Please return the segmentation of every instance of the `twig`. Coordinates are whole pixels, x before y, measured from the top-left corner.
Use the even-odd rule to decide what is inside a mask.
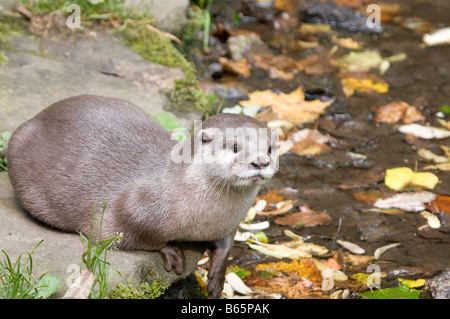
[[[146,26],[149,30],[159,34],[160,35],[169,39],[170,40],[174,41],[180,45],[182,45],[182,44],[181,40],[176,37],[175,35],[165,32],[162,31],[148,24],[146,24]]]

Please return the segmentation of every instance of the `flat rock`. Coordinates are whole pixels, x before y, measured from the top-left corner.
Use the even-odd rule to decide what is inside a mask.
[[[67,281],[77,267],[81,266],[83,249],[79,235],[60,231],[43,224],[33,218],[21,208],[14,195],[7,173],[0,173],[0,249],[6,252],[13,262],[17,259],[20,254],[26,252],[31,252],[38,243],[43,240],[42,244],[38,247],[33,255],[33,274],[36,278],[45,273],[58,276],[61,284]],[[147,276],[156,273],[161,276],[162,282],[166,281],[173,282],[188,275],[193,271],[196,264],[203,254],[197,245],[185,245],[183,250],[186,260],[186,268],[183,274],[178,276],[173,272],[166,272],[160,254],[156,252],[140,251],[107,251],[107,260],[111,265],[112,270],[119,271],[122,277],[117,274],[113,274],[109,288],[114,288],[117,283],[126,284],[130,282],[136,285],[145,281]],[[54,297],[57,298],[62,297],[67,289],[67,285],[58,290]]]
[[[117,40],[111,37],[100,37],[96,39],[82,39],[72,42],[45,39],[41,43],[33,44],[31,39],[25,36],[7,39],[15,50],[5,51],[9,62],[0,68],[0,127],[0,131],[13,131],[22,123],[35,115],[43,109],[53,103],[68,97],[81,94],[94,94],[125,99],[139,106],[150,114],[155,114],[170,110],[170,103],[163,91],[174,88],[176,79],[184,78],[184,74],[180,69],[163,66],[146,61],[130,48],[124,46]],[[174,112],[183,126],[191,128],[194,119],[199,119],[201,115],[196,113],[188,113]],[[40,46],[42,51],[32,50]]]
[[[144,11],[150,11],[155,20],[155,26],[160,29],[169,32],[179,31],[183,27],[186,22],[187,11],[189,4],[189,0],[125,0],[125,5],[131,8],[137,8]]]

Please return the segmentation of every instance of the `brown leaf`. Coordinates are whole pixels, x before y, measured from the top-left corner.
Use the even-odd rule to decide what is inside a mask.
[[[377,108],[375,110],[374,122],[378,123],[383,122],[390,124],[395,124],[401,121],[401,122],[405,124],[409,124],[416,121],[420,121],[426,118],[421,114],[419,110],[405,102],[401,101],[395,101]]]
[[[305,101],[305,97],[302,88],[300,87],[290,93],[282,93],[278,94],[270,90],[260,91],[249,93],[249,100],[238,102],[243,106],[254,105],[258,105],[262,107],[270,107],[271,111],[272,112],[260,113],[256,117],[259,119],[268,120],[282,119],[297,124],[309,123],[315,121],[320,115],[324,113],[327,107],[334,102],[334,99],[323,102],[319,100]]]
[[[313,155],[317,155],[329,150],[331,148],[325,143],[328,141],[327,137],[323,135],[316,130],[304,129],[296,132],[291,136],[294,142],[294,144],[290,151],[300,156]]]
[[[374,204],[378,198],[384,198],[385,196],[381,191],[375,190],[370,190],[364,193],[354,193],[353,195],[355,199],[359,200],[364,201],[370,204]]]
[[[274,7],[280,10],[285,11],[292,14],[296,14],[298,10],[300,3],[304,0],[275,0],[274,3]]]
[[[343,183],[338,186],[341,189],[350,189],[362,187],[366,187],[370,186],[370,185],[383,180],[385,175],[385,170],[382,170],[378,168],[373,169],[368,172],[359,175],[355,177],[351,176],[351,181],[346,183]]]
[[[292,200],[288,200],[280,203],[282,203],[282,205],[280,208],[273,210],[269,211],[265,211],[257,212],[258,215],[269,216],[274,216],[283,214],[287,212],[291,209],[293,208],[293,202]]]
[[[303,65],[305,73],[311,75],[320,75],[330,73],[333,69],[327,61],[327,60],[321,58],[318,54],[312,54],[307,57],[299,61],[300,64]]]
[[[218,60],[219,62],[222,66],[224,70],[230,73],[237,75],[241,75],[246,77],[250,76],[250,69],[248,68],[247,61],[243,59],[237,61],[233,61],[228,59],[224,57],[219,57]]]
[[[271,78],[279,78],[285,80],[289,80],[293,79],[294,75],[299,72],[303,70],[303,65],[291,58],[284,55],[279,55],[263,54],[261,55],[254,55],[248,60],[251,62],[253,61],[255,66],[265,70],[269,71]]]
[[[296,227],[300,226],[311,227],[320,225],[331,222],[332,218],[324,212],[318,212],[320,213],[315,212],[305,205],[300,208],[300,212],[293,213],[286,216],[279,217],[273,221],[278,225]]]

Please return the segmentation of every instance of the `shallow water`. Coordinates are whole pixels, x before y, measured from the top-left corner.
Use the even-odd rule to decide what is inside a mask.
[[[392,215],[366,211],[372,206],[354,198],[353,193],[378,190],[386,194],[393,194],[381,180],[368,186],[343,190],[339,185],[360,181],[368,171],[375,174],[389,168],[404,166],[413,168],[417,160],[420,169],[424,164],[416,153],[419,148],[437,149],[439,145],[449,145],[449,139],[425,141],[407,142],[404,135],[396,131],[393,125],[374,123],[372,109],[399,99],[417,107],[426,117],[426,122],[438,127],[435,115],[441,105],[450,104],[450,46],[425,48],[422,42],[422,33],[406,29],[396,23],[383,23],[384,32],[380,34],[337,31],[337,37],[351,37],[362,42],[365,49],[376,49],[383,57],[405,52],[407,56],[406,60],[391,64],[390,68],[382,77],[389,85],[389,92],[385,94],[356,94],[348,98],[342,93],[337,73],[312,76],[300,71],[291,81],[269,79],[263,71],[253,70],[249,78],[231,78],[234,82],[250,91],[270,89],[290,92],[302,84],[305,90],[318,87],[336,96],[336,100],[317,123],[320,131],[350,143],[355,147],[351,151],[368,156],[366,161],[356,161],[345,156],[343,151],[335,149],[328,153],[312,157],[301,157],[290,154],[282,155],[280,171],[274,180],[279,191],[288,186],[299,191],[291,197],[298,200],[298,205],[307,204],[314,210],[327,212],[334,220],[328,225],[301,228],[294,231],[303,236],[311,236],[311,242],[324,245],[333,250],[338,249],[333,244],[338,228],[339,220],[343,221],[338,237],[357,244],[366,250],[366,255],[373,255],[376,248],[395,242],[401,243],[400,247],[386,252],[380,265],[381,271],[388,272],[388,281],[399,276],[417,278],[430,276],[448,267],[450,263],[450,234],[445,232],[434,232],[428,235],[418,232],[418,227],[426,223],[425,219],[417,213],[407,213]],[[415,0],[411,1],[385,1],[401,4],[402,16],[423,18],[433,23],[436,28],[447,26],[450,9],[450,3],[444,0],[428,1]],[[274,29],[267,15],[257,20],[252,17],[242,20],[238,28],[257,32],[267,44],[283,34]],[[266,262],[269,258],[245,251],[244,246],[237,244],[233,251],[234,260],[242,267],[255,263]],[[240,1],[225,1],[215,12],[222,12],[215,18],[225,24],[231,21],[230,15],[239,8]],[[449,172],[433,171],[441,181],[432,192],[450,195]],[[286,240],[282,233],[283,228],[273,224],[267,232],[270,242]],[[300,60],[315,51],[307,49],[285,54]],[[333,45],[321,40],[320,45],[326,53]],[[230,76],[224,75],[218,82],[229,82]]]

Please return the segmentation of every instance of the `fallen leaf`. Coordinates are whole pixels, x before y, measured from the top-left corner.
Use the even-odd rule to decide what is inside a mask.
[[[309,23],[302,23],[298,31],[300,34],[309,35],[314,35],[322,33],[328,33],[332,32],[332,27],[328,24],[323,24],[319,23],[315,24]]]
[[[239,75],[241,75],[247,77],[251,75],[251,73],[246,60],[245,59],[241,59],[236,61],[230,60],[224,57],[220,57],[219,56],[218,61],[222,66],[224,70],[232,74]]]
[[[374,255],[375,260],[379,260],[382,254],[388,250],[396,247],[400,245],[402,243],[393,243],[395,244],[391,244],[380,247],[375,250]]]
[[[416,186],[428,189],[432,189],[436,186],[439,181],[437,176],[431,173],[427,172],[413,172],[410,168],[406,167],[399,167],[397,168],[387,169],[385,176],[385,185],[390,188],[396,191],[402,190],[410,186]]]
[[[380,191],[376,190],[370,190],[364,193],[353,193],[353,195],[355,199],[364,201],[370,204],[374,204],[378,199],[383,198],[384,198],[384,194]]]
[[[352,77],[347,77],[341,79],[342,88],[345,95],[348,97],[352,96],[355,92],[366,93],[374,92],[382,94],[387,93],[389,89],[389,87],[387,83],[380,80],[375,82],[373,79],[368,78],[360,79]]]
[[[446,213],[450,213],[450,196],[446,195],[439,194],[433,201],[426,206],[427,209],[432,211],[433,212],[438,214],[442,212]]]
[[[360,187],[364,188],[383,180],[385,176],[385,174],[384,170],[379,169],[378,167],[367,172],[363,172],[362,174],[355,176],[348,176],[351,177],[351,178],[349,182],[343,183],[339,185],[338,184],[338,188],[343,189],[349,189],[360,188]],[[359,200],[363,200],[362,198]]]
[[[283,214],[287,212],[291,209],[293,208],[293,201],[292,200],[288,200],[286,201],[278,202],[276,210],[264,211],[257,212],[258,215],[267,216],[274,216]]]
[[[351,38],[333,38],[333,42],[344,48],[352,50],[359,50],[363,48],[360,43],[356,41]]]
[[[354,270],[357,269],[366,269],[368,265],[372,263],[374,259],[374,256],[358,255],[347,253],[344,254],[346,267]]]
[[[306,243],[301,240],[294,240],[292,241],[284,242],[280,244],[268,244],[257,242],[252,243],[248,243],[251,248],[260,252],[266,255],[281,259],[282,258],[299,259],[297,258],[305,257],[320,256],[324,254],[328,253],[328,249],[322,246],[317,245],[312,243]]]
[[[390,124],[395,124],[401,121],[402,123],[407,124],[418,121],[424,120],[425,118],[418,109],[414,107],[405,102],[401,101],[395,101],[375,109],[375,113],[374,120],[376,123],[383,122]]]
[[[319,75],[331,73],[333,69],[326,59],[321,58],[318,54],[310,54],[309,56],[299,61],[299,63],[303,66],[303,70],[306,74],[313,75]]]
[[[355,254],[360,255],[365,253],[365,250],[359,246],[353,243],[347,241],[341,240],[337,239],[339,240],[336,240],[337,243],[349,251]]]
[[[249,100],[239,102],[241,106],[256,105],[270,108],[273,113],[271,120],[280,119],[288,121],[294,124],[301,124],[315,121],[320,115],[324,113],[326,108],[334,102],[334,98],[324,102],[318,100],[306,101],[302,88],[301,87],[290,93],[282,93],[278,94],[270,90],[260,91],[249,93]],[[263,118],[268,114],[263,112],[258,114],[255,118]]]
[[[243,295],[248,295],[253,294],[253,291],[246,285],[244,283],[240,277],[238,276],[233,272],[229,272],[225,277],[227,283],[231,286],[233,290]]]
[[[305,205],[300,208],[300,212],[291,213],[283,217],[279,217],[274,220],[275,223],[282,226],[301,227],[312,227],[329,223],[333,220],[329,215],[324,212],[318,212],[320,213],[315,212]]]
[[[424,279],[411,280],[407,279],[399,278],[398,279],[401,285],[411,289],[415,288],[419,288],[423,286],[426,282],[426,280]]]
[[[301,258],[297,260],[292,260],[291,262],[287,262],[283,261],[257,265],[255,268],[256,271],[263,271],[275,275],[282,273],[289,275],[297,274],[298,277],[304,277],[311,281],[316,281],[320,280],[320,272],[316,265],[311,259]]]
[[[435,31],[435,32],[429,34],[425,34],[423,37],[423,42],[428,46],[433,46],[446,44],[450,44],[450,27],[446,27],[448,28],[443,28]]]
[[[285,11],[292,14],[297,14],[298,8],[300,4],[303,0],[275,0],[274,3],[274,7],[280,10]]]
[[[411,134],[420,138],[425,139],[444,139],[450,136],[450,131],[445,129],[435,127],[419,125],[419,124],[414,123],[412,124],[404,125],[399,127],[398,130],[403,133],[407,134]]]
[[[290,150],[291,152],[300,156],[314,155],[318,155],[331,149],[326,143],[328,142],[328,138],[316,130],[306,129],[302,129],[304,130],[297,131],[292,134],[290,138],[292,139],[294,143]]]
[[[278,191],[275,189],[273,189],[269,191],[262,195],[257,196],[257,200],[265,200],[267,203],[267,205],[274,204],[276,204],[282,201],[284,201],[285,197],[278,194]]]
[[[398,23],[403,27],[407,29],[413,30],[417,32],[425,33],[434,31],[435,29],[434,24],[424,19],[416,17],[405,17],[399,16],[394,20]]]
[[[405,193],[401,193],[385,199],[378,199],[374,204],[375,207],[383,209],[392,208],[398,208],[404,210],[404,211],[417,212],[421,211],[425,209],[425,204],[430,203],[438,197],[433,193],[426,191],[420,191],[422,192]]]
[[[353,51],[345,55],[337,61],[332,62],[335,64],[341,69],[341,72],[360,73],[365,73],[374,68],[378,68],[384,59],[381,56],[377,51],[368,50],[368,51],[357,52]]]
[[[424,167],[421,169],[426,170],[437,169],[443,171],[450,171],[450,163],[440,163],[442,164],[431,165]]]
[[[446,163],[450,162],[450,158],[446,156],[440,156],[426,149],[422,148],[417,152],[419,156],[429,161],[433,161],[435,163]]]
[[[292,80],[295,74],[303,70],[303,65],[295,60],[291,58],[284,55],[258,54],[254,54],[249,60],[253,65],[269,72],[271,78],[277,78],[285,80]]]
[[[240,228],[241,228],[248,231],[256,231],[260,230],[267,229],[270,225],[268,221],[265,221],[261,222],[252,224],[245,222],[243,222],[239,224]]]
[[[427,219],[428,225],[430,227],[434,229],[437,229],[441,227],[441,224],[439,219],[438,216],[437,216],[426,211],[422,211],[421,213],[420,211],[420,215],[426,219]]]
[[[445,128],[449,130],[450,130],[450,121],[446,121],[442,119],[438,118],[437,119],[437,120],[441,126],[442,125]]]

